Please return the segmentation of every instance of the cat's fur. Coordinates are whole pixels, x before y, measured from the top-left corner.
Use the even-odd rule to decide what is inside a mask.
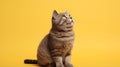
[[[52,27],[48,35],[47,34],[41,42],[38,48],[37,55],[37,63],[42,67],[73,67],[73,66],[70,61],[72,59],[70,59],[72,47],[73,47],[74,38],[73,25],[74,23],[72,17],[66,12],[60,13],[58,14],[56,10],[53,11],[52,22]]]

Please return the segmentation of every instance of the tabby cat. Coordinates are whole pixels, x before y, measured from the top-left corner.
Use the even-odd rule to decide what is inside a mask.
[[[33,60],[35,61],[31,60],[32,61],[28,60],[25,60],[25,63],[36,63],[40,65],[42,67],[73,67],[73,64],[72,66],[70,59],[71,61],[71,51],[73,46],[74,38],[73,25],[74,23],[72,17],[66,12],[61,13],[57,13],[57,11],[55,10],[53,11],[52,22],[52,27],[48,35],[47,34],[41,42],[38,48],[37,55],[37,61]]]

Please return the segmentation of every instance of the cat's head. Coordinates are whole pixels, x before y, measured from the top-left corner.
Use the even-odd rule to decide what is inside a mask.
[[[54,30],[61,31],[71,31],[73,28],[74,21],[73,20],[69,13],[67,12],[58,13],[55,9],[53,12],[52,21],[52,27]]]

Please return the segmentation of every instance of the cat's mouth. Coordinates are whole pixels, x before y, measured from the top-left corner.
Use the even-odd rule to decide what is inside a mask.
[[[66,28],[72,28],[73,26],[73,24],[69,23],[70,24],[66,24]]]
[[[69,27],[65,27],[68,28],[72,28],[74,26],[67,26]]]

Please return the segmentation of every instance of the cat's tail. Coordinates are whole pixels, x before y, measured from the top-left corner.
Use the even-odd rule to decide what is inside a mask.
[[[26,64],[37,64],[37,60],[27,59],[25,59],[24,62]]]

